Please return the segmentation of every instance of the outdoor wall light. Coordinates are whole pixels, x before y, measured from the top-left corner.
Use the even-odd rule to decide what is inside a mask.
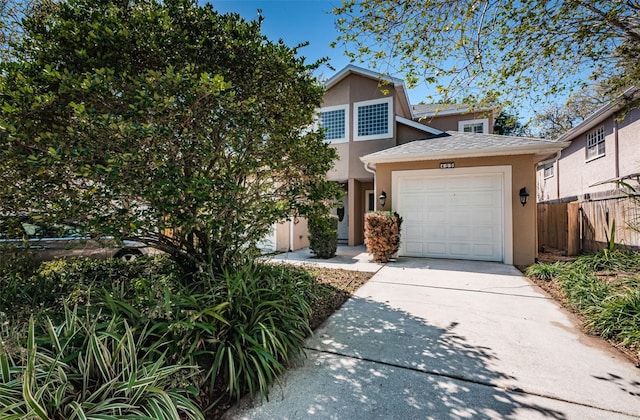
[[[385,191],[382,191],[382,192],[379,197],[379,201],[382,208],[384,208],[385,204],[386,204],[386,200],[387,196]]]
[[[526,187],[522,187],[519,192],[520,203],[521,203],[524,207],[527,202],[528,198],[530,194],[527,192]]]

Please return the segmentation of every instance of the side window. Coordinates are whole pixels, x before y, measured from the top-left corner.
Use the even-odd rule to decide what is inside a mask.
[[[488,134],[488,119],[479,119],[475,120],[458,121],[458,131],[462,132],[473,133],[481,133]]]
[[[544,165],[543,169],[544,171],[544,177],[545,179],[550,178],[554,176],[554,163],[552,162]]]
[[[587,134],[586,161],[591,160],[605,155],[605,139],[604,126],[600,126]]]

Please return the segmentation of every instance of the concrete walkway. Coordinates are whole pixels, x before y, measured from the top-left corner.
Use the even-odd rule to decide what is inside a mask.
[[[575,319],[537,289],[513,267],[495,263],[422,259],[402,259],[384,266],[306,342],[306,353],[272,390],[269,401],[247,399],[226,414],[229,419],[305,419],[309,418],[352,419],[499,418],[608,419],[640,417],[640,369],[601,341],[581,333]]]

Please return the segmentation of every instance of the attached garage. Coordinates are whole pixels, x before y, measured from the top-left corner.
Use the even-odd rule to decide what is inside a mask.
[[[535,174],[537,163],[552,156],[567,144],[538,139],[451,131],[435,138],[415,141],[367,155],[361,158],[367,170],[375,171],[375,196],[385,193],[388,202],[381,210],[395,210],[403,219],[399,256],[459,259],[502,262],[506,264],[531,265],[537,256],[536,233]],[[519,191],[525,189],[530,193],[531,202],[524,206],[520,205]]]
[[[403,216],[403,238],[399,255],[419,257],[448,258],[474,260],[499,261],[511,261],[511,208],[504,203],[511,203],[511,197],[504,196],[511,191],[511,168],[506,166],[499,167],[394,171],[392,174],[395,210]]]

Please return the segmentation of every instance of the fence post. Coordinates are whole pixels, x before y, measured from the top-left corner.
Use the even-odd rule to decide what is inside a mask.
[[[581,250],[580,237],[579,208],[579,202],[576,201],[568,203],[567,208],[568,229],[567,234],[568,244],[567,255],[575,255],[579,254]]]

